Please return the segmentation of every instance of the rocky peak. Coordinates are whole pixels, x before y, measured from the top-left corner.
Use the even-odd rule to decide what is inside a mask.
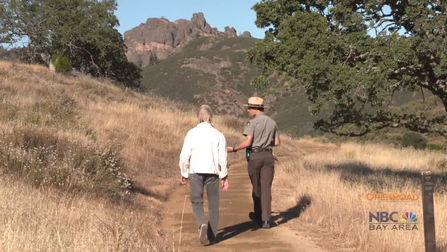
[[[211,26],[207,23],[203,13],[201,12],[197,13],[194,13],[191,19],[191,21],[192,25],[207,33],[211,33],[212,31],[212,30]]]
[[[247,38],[252,38],[251,33],[248,31],[244,31],[242,35],[242,37]]]
[[[179,19],[173,22],[163,17],[159,18],[148,18],[145,22],[134,28],[124,32],[124,40],[128,50],[126,54],[129,60],[135,63],[141,67],[149,66],[159,60],[165,59],[171,55],[180,52],[183,46],[187,44],[191,41],[199,37],[215,37],[219,36],[228,37],[237,37],[237,31],[232,27],[225,27],[225,32],[220,32],[215,28],[211,27],[207,22],[203,13],[199,12],[193,14],[190,20],[184,19]]]
[[[231,38],[233,37],[237,37],[237,32],[235,28],[233,27],[229,28],[231,27],[226,26],[225,28],[225,32],[227,36]]]

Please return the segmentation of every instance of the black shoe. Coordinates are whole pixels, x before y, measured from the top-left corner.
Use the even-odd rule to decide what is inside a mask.
[[[207,237],[209,242],[208,245],[212,245],[216,243],[217,243],[217,238],[215,234],[214,234],[210,228],[209,228],[207,233]]]
[[[263,220],[262,219],[261,217],[256,215],[254,212],[250,212],[249,214],[249,218],[253,221],[255,222],[259,222]]]
[[[263,221],[263,223],[262,228],[267,229],[271,228],[270,227],[270,225],[269,221]]]

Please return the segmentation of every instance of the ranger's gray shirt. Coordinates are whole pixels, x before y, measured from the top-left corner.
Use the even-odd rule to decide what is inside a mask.
[[[279,136],[279,132],[278,131],[276,122],[262,112],[256,116],[250,119],[244,130],[243,135],[246,136],[253,136],[253,140],[251,148],[265,148],[270,146],[274,147],[275,138]]]

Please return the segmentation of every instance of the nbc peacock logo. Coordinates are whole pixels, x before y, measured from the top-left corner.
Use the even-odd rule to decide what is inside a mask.
[[[369,230],[374,230],[378,231],[385,230],[394,230],[398,231],[402,230],[405,231],[418,230],[418,224],[420,224],[416,214],[410,211],[406,212],[390,211],[392,212],[386,211],[379,211],[377,212],[369,212]]]
[[[401,221],[406,222],[417,222],[418,220],[416,214],[415,214],[411,212],[406,212],[406,213],[402,215],[402,217]]]

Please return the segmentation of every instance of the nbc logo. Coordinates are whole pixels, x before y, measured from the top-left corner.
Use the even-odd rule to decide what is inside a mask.
[[[380,212],[369,212],[369,230],[401,230],[405,231],[418,230],[418,219],[415,213],[411,212],[405,212],[402,214],[400,214],[396,211],[389,212],[387,211],[382,211]]]
[[[406,222],[417,222],[418,220],[416,216],[417,215],[411,212],[406,212],[406,213],[402,215],[402,217],[401,221]]]

